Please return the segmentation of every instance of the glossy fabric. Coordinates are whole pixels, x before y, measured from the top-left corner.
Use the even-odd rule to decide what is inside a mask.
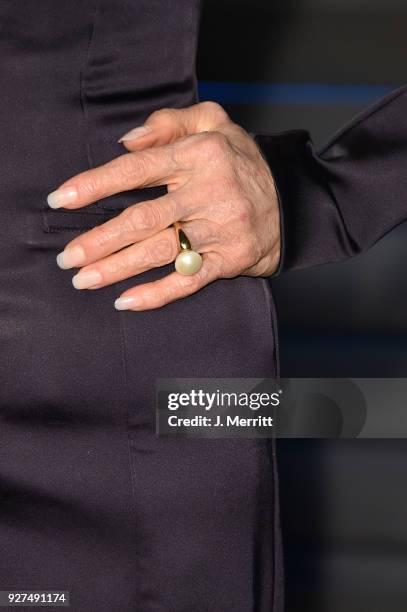
[[[75,291],[71,285],[72,271],[60,271],[54,258],[74,236],[105,220],[132,203],[159,195],[160,189],[118,195],[78,211],[50,210],[45,203],[46,194],[77,172],[123,153],[117,139],[126,131],[141,123],[150,112],[164,106],[187,106],[196,100],[194,64],[199,7],[195,0],[2,0],[0,7],[0,227],[0,589],[70,590],[73,611],[208,612],[282,612],[282,599],[277,488],[274,451],[266,440],[190,440],[158,438],[155,434],[154,401],[155,377],[274,377],[277,367],[274,308],[266,280],[245,278],[215,282],[192,297],[148,313],[116,312],[112,302],[124,289],[169,273],[171,265],[96,291]]]
[[[283,242],[283,251],[276,274],[315,265],[343,260],[366,250],[387,233],[407,219],[407,86],[403,86],[368,108],[346,125],[320,150],[316,150],[307,131],[301,130],[272,135],[258,135],[256,139],[273,172],[279,196]]]

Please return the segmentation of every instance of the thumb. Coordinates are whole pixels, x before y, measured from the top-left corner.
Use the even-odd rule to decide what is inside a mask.
[[[231,121],[225,110],[218,104],[214,102],[203,102],[181,109],[165,108],[154,112],[150,115],[143,125],[135,128],[121,137],[119,141],[130,151],[134,151],[169,144],[185,136],[201,132],[218,130],[222,125]]]

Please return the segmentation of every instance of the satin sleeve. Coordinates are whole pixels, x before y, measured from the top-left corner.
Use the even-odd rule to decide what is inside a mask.
[[[407,84],[368,108],[344,127],[321,150],[316,150],[309,133],[305,129],[273,134],[256,134],[254,137],[273,174],[280,208],[281,240],[281,253],[278,267],[273,276],[292,270],[305,268],[321,264],[340,261],[365,251],[391,230],[407,219]]]

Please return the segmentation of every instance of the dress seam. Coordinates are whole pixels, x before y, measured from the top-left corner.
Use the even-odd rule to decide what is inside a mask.
[[[126,432],[127,453],[128,457],[129,472],[132,491],[132,497],[131,512],[134,519],[134,532],[136,540],[138,535],[137,526],[137,514],[135,505],[136,493],[135,477],[131,452],[130,435],[130,416],[129,405],[130,397],[128,384],[129,380],[127,363],[128,359],[127,345],[124,321],[123,315],[119,313],[119,323],[122,365],[124,390],[123,398],[125,398],[124,417],[124,425]],[[137,606],[140,601],[138,595],[136,586],[136,598]]]
[[[273,515],[272,535],[273,539],[273,595],[271,612],[281,612],[278,606],[279,590],[283,588],[278,578],[276,559],[284,560],[280,558],[280,546],[281,528],[279,518],[279,483],[276,448],[276,439],[273,433],[270,442],[271,449],[270,456],[271,466],[273,477],[273,506],[274,510]],[[280,383],[280,362],[279,349],[278,320],[276,307],[269,279],[263,279],[263,288],[267,306],[269,310],[270,326],[272,334],[272,340],[274,344],[274,356],[275,380],[278,386]],[[279,596],[283,597],[282,592]]]
[[[97,0],[94,7],[92,22],[84,61],[81,67],[79,78],[79,90],[81,108],[83,113],[83,121],[85,137],[86,154],[89,168],[93,168],[94,165],[91,152],[89,133],[89,122],[88,111],[86,103],[86,96],[84,83],[85,79],[85,73],[89,65],[90,56],[93,45],[97,18],[100,10],[101,0]]]

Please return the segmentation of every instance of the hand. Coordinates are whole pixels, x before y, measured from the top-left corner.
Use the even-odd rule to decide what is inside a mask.
[[[152,114],[143,126],[128,133],[121,140],[129,152],[99,167],[83,172],[66,181],[59,189],[48,196],[49,206],[77,209],[119,192],[142,187],[166,185],[168,193],[162,197],[130,206],[114,218],[73,239],[56,259],[61,268],[81,267],[72,280],[77,289],[97,289],[174,261],[178,253],[176,233],[171,224],[179,220],[194,250],[203,255],[202,269],[189,277],[175,272],[155,282],[145,283],[125,291],[115,303],[117,309],[144,310],[160,307],[175,300],[188,296],[216,279],[235,277],[239,275],[268,276],[276,269],[280,255],[279,212],[272,175],[255,142],[244,129],[232,122],[224,110],[217,103],[205,102],[183,109],[163,109]]]

